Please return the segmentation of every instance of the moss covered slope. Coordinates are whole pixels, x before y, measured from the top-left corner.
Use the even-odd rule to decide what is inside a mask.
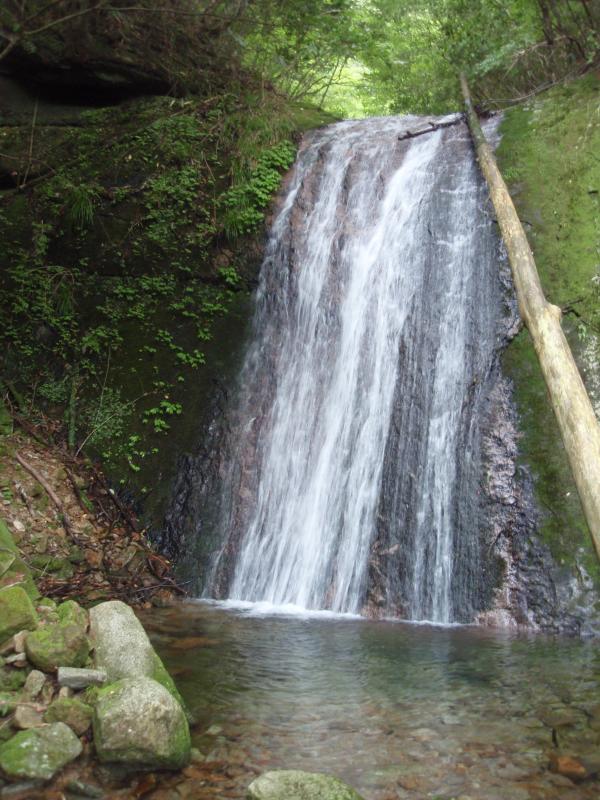
[[[565,311],[564,327],[598,413],[600,409],[600,284],[600,77],[593,73],[578,81],[552,89],[524,106],[508,111],[502,125],[502,140],[499,150],[500,165],[527,231],[547,298]],[[529,335],[524,329],[508,348],[504,365],[514,382],[523,435],[521,442],[522,460],[533,472],[537,497],[542,511],[541,534],[557,561],[567,567],[582,566],[600,587],[600,572],[557,427],[546,394],[546,390]]]

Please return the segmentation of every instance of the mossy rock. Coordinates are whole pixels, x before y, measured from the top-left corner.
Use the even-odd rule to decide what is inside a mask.
[[[88,616],[87,611],[76,602],[71,599],[60,604],[57,608],[58,617],[61,623],[69,623],[77,625],[86,630],[88,625]]]
[[[191,746],[189,727],[182,707],[164,686],[149,678],[139,677],[120,680],[109,686],[100,690],[93,717],[94,742],[98,758],[104,762],[117,762],[151,768],[179,769],[189,762]]]
[[[9,552],[15,555],[19,554],[18,548],[4,520],[0,518],[0,550]]]
[[[67,580],[71,578],[74,573],[74,569],[69,559],[43,554],[31,556],[30,562],[32,566],[41,572],[52,573],[55,577]]]
[[[335,777],[319,773],[311,773],[294,770],[277,770],[265,773],[253,781],[248,788],[247,800],[362,800],[361,796],[354,790]]]
[[[0,746],[0,766],[9,777],[49,780],[65,765],[79,756],[82,750],[82,746],[78,738],[68,726],[61,721],[47,726],[21,731]]]
[[[14,634],[22,630],[34,630],[38,623],[38,617],[30,598],[24,588],[20,584],[0,589],[0,643],[6,640]]]
[[[65,623],[60,622],[41,627],[27,636],[25,647],[28,659],[38,668],[50,673],[60,666],[83,667],[87,662],[90,651],[90,643],[82,626],[71,622]]]
[[[79,736],[85,733],[91,725],[92,721],[93,711],[92,707],[76,698],[57,698],[49,707],[44,715],[44,721],[49,723],[58,722],[62,722],[66,724]]]
[[[0,691],[11,692],[20,690],[23,686],[26,680],[26,675],[24,670],[20,669],[0,668]]]
[[[173,681],[153,647],[142,625],[131,608],[121,601],[109,601],[93,607],[90,611],[90,633],[94,646],[94,658],[96,667],[106,669],[109,681],[113,682],[123,678],[146,677],[153,679],[165,687],[184,708],[184,702]]]

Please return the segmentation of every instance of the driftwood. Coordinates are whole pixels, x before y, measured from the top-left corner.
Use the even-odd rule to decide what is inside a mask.
[[[466,78],[462,74],[460,78],[465,102],[469,127],[475,144],[479,165],[487,182],[511,266],[520,314],[531,335],[561,434],[587,522],[597,554],[600,559],[600,428],[590,400],[561,327],[561,310],[546,300],[527,238],[496,162],[492,149],[486,140],[473,106]]]
[[[407,130],[405,133],[399,135],[398,138],[400,141],[417,137],[444,128],[450,127],[464,121],[464,116],[461,113],[452,120],[444,122],[435,123],[430,121],[427,128],[414,131]]]

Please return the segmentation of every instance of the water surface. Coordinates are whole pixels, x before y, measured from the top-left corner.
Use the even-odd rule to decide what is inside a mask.
[[[600,751],[600,651],[596,642],[494,632],[474,627],[446,627],[351,619],[256,614],[201,604],[190,604],[174,609],[154,612],[142,619],[195,716],[194,741],[208,760],[190,774],[198,779],[187,798],[244,798],[247,785],[258,772],[277,767],[329,772],[349,782],[368,800],[437,798],[471,800],[527,800],[531,798],[598,798],[600,782],[593,780],[577,785],[547,769],[549,755],[556,747],[579,754]]]

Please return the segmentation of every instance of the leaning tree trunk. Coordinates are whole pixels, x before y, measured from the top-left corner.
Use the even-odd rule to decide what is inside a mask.
[[[597,553],[600,559],[600,428],[588,395],[561,327],[561,310],[547,301],[544,295],[533,256],[527,238],[498,167],[492,150],[485,138],[472,103],[466,78],[461,74],[461,84],[465,100],[468,122],[475,145],[479,164],[487,182],[511,266],[521,316],[531,335],[559,427],[586,518]]]

